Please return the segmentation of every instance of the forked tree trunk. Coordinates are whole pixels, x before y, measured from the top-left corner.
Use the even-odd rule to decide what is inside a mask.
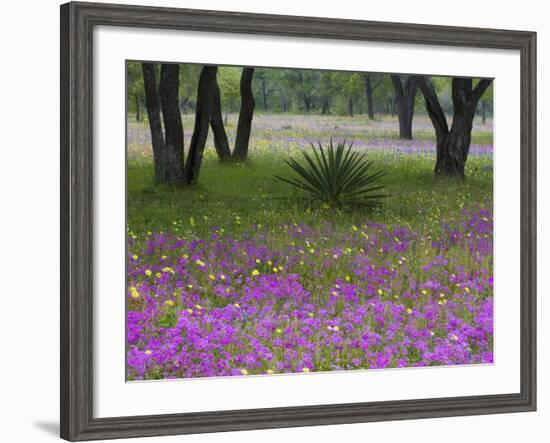
[[[412,140],[412,125],[417,84],[415,77],[409,76],[403,85],[400,75],[396,74],[390,75],[394,87],[399,125],[399,137],[402,139]]]
[[[186,184],[193,184],[197,182],[202,161],[207,138],[212,109],[212,94],[216,80],[217,66],[203,66],[199,79],[196,105],[194,130],[190,144],[188,156],[185,165],[185,172],[184,176]]]
[[[210,125],[213,131],[215,148],[219,159],[223,161],[229,160],[231,157],[231,153],[224,125],[221,107],[220,89],[216,79],[214,79],[214,83],[212,91],[212,110],[210,118]]]
[[[374,120],[374,114],[373,93],[373,89],[371,81],[370,76],[369,74],[365,74],[364,77],[365,89],[366,93],[367,105],[367,109],[368,117],[370,120]]]
[[[183,180],[183,159],[184,155],[183,140],[183,131],[178,101],[179,77],[179,66],[175,64],[161,64],[161,75],[160,84],[157,89],[155,64],[149,63],[142,63],[142,69],[144,81],[145,99],[151,135],[153,152],[155,181],[159,183],[170,184],[181,184]],[[164,135],[161,120],[161,109],[164,122]]]
[[[237,128],[235,146],[233,156],[236,160],[242,160],[247,157],[254,109],[255,105],[254,97],[252,91],[252,80],[254,72],[254,68],[243,68],[240,84],[241,104]]]
[[[476,87],[472,89],[472,78],[453,78],[452,83],[453,115],[453,122],[450,129],[434,88],[430,79],[425,77],[417,77],[418,84],[424,96],[428,113],[436,133],[436,157],[435,175],[451,177],[465,178],[465,166],[469,152],[473,121],[478,101],[492,81],[485,79],[479,81]]]

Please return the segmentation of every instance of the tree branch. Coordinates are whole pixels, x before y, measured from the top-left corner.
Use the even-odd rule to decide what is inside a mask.
[[[423,93],[428,113],[436,132],[436,136],[439,138],[446,136],[449,131],[448,124],[446,118],[439,101],[431,80],[427,77],[423,76],[416,76],[416,81],[422,92]]]
[[[403,88],[401,80],[400,75],[396,74],[390,74],[390,77],[393,84],[396,95],[398,98],[403,96]]]
[[[492,83],[492,79],[481,79],[477,84],[473,90],[472,93],[472,101],[473,99],[477,105],[477,102],[485,92],[491,84]]]

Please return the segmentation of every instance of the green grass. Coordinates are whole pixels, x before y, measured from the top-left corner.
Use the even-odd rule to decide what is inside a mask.
[[[249,160],[243,163],[222,164],[216,159],[213,149],[207,148],[198,184],[188,188],[172,188],[154,184],[152,160],[150,156],[130,157],[128,163],[128,202],[127,213],[129,230],[135,233],[151,231],[172,231],[181,235],[199,237],[206,235],[215,227],[223,229],[225,233],[238,236],[248,231],[254,225],[264,229],[275,229],[284,223],[306,223],[312,226],[320,226],[326,221],[345,227],[370,220],[406,225],[428,233],[436,231],[441,221],[456,218],[463,207],[480,203],[490,207],[492,203],[492,171],[482,168],[492,164],[492,157],[470,157],[467,164],[467,182],[434,178],[433,169],[435,161],[433,156],[413,155],[373,152],[367,157],[375,161],[374,169],[383,169],[388,173],[380,180],[389,196],[381,207],[373,211],[357,208],[339,210],[308,202],[305,193],[277,180],[274,175],[290,176],[291,172],[282,155],[272,151],[252,152]]]

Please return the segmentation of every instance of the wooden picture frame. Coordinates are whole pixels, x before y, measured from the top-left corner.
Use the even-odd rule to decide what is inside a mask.
[[[61,312],[61,437],[70,441],[304,426],[530,411],[536,407],[536,33],[529,32],[303,17],[86,3],[69,3],[61,6]],[[276,408],[125,417],[95,418],[92,413],[93,397],[93,220],[92,121],[94,113],[92,98],[93,28],[100,25],[111,26],[260,34],[306,38],[337,39],[519,50],[521,61],[521,361],[521,393],[480,396]]]

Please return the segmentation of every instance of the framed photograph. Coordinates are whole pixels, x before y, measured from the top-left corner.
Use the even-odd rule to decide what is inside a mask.
[[[69,3],[61,6],[61,437],[70,441],[531,411],[536,409],[536,102],[536,33],[529,32],[103,4]]]

